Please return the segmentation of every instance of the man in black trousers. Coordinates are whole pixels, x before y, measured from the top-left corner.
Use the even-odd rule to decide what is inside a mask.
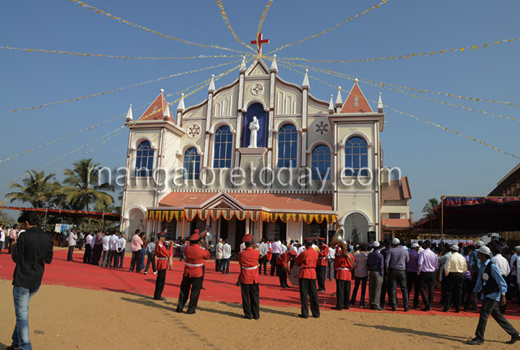
[[[308,237],[304,242],[306,249],[299,256],[294,259],[296,265],[300,266],[299,279],[299,286],[301,305],[301,314],[297,317],[305,318],[309,318],[309,310],[308,297],[310,297],[310,305],[312,314],[315,319],[320,317],[319,303],[316,282],[316,266],[318,259],[318,252],[312,249],[313,239]]]
[[[508,344],[513,344],[520,339],[520,335],[516,329],[512,326],[500,312],[499,307],[499,303],[505,306],[506,298],[507,284],[501,275],[496,265],[491,262],[490,257],[490,248],[483,246],[478,249],[478,258],[482,263],[480,268],[477,282],[470,299],[474,300],[475,294],[481,292],[485,295],[482,303],[478,325],[475,333],[476,338],[469,340],[465,343],[472,345],[479,345],[484,343],[484,336],[485,330],[490,314],[500,326],[511,336],[511,340],[506,342]]]

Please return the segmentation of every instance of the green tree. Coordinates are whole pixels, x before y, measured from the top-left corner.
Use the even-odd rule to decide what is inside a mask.
[[[435,198],[429,198],[425,206],[423,207],[422,212],[423,212],[425,217],[433,214],[434,213],[434,209],[439,205],[439,201]]]
[[[24,203],[30,203],[35,208],[48,208],[52,206],[52,201],[59,195],[61,186],[54,178],[55,174],[53,173],[46,176],[43,171],[31,170],[27,172],[27,176],[23,179],[21,184],[17,183],[13,183],[10,187],[11,189],[16,188],[18,192],[11,192],[5,195],[12,198],[10,200],[11,203],[18,200]]]
[[[105,205],[109,205],[113,203],[113,197],[104,191],[113,191],[113,187],[107,183],[100,184],[99,169],[99,163],[94,163],[90,157],[89,159],[82,159],[74,163],[74,169],[64,169],[64,174],[66,177],[62,182],[68,186],[62,186],[62,193],[66,195],[66,200],[77,209],[89,211],[92,206],[99,202]]]

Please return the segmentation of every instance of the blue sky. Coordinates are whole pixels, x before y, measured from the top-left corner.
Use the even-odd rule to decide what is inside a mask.
[[[368,100],[376,100],[380,91],[385,105],[386,125],[381,135],[385,166],[398,166],[409,179],[413,198],[410,207],[416,220],[422,216],[421,210],[428,198],[444,195],[486,195],[495,187],[497,182],[519,163],[519,159],[391,110],[396,109],[488,143],[503,151],[520,155],[518,136],[520,122],[432,102],[361,82],[360,86]],[[395,56],[487,44],[506,39],[520,39],[520,3],[516,1],[417,1],[389,0],[383,5],[320,36],[276,52],[279,62],[284,58],[303,58],[315,60],[348,60]],[[386,61],[339,63],[298,63],[331,70],[373,81],[476,98],[511,102],[517,105],[473,101],[423,92],[420,96],[520,120],[520,77],[518,65],[520,42],[516,41],[479,49]],[[205,55],[241,55],[235,52],[195,46],[174,41],[95,13],[66,0],[46,1],[24,1],[4,0],[0,6],[0,46],[122,56],[157,57],[183,57]],[[240,58],[201,58],[185,60],[141,60],[89,57],[0,49],[0,112],[77,98],[133,85],[171,75],[235,61]],[[1,113],[1,160],[126,113],[130,103],[136,108],[151,103],[163,87],[170,103],[177,98],[177,92],[235,66],[230,65],[162,80],[70,103],[56,104],[31,111]],[[206,45],[216,45],[240,51],[249,50],[234,39],[224,22],[216,2],[208,0],[174,1],[114,1],[86,0],[88,4],[131,22],[174,37]],[[128,136],[125,131],[112,139],[113,134],[65,157],[61,157],[122,126],[125,118],[118,118],[105,124],[0,164],[0,198],[10,191],[9,182],[30,170],[55,161],[44,168],[47,173],[57,170],[57,179],[63,179],[62,169],[73,165],[68,163],[95,147],[87,156],[108,167],[124,166]],[[264,47],[264,53],[323,31],[378,4],[382,0],[342,1],[274,0],[263,23],[262,34],[272,42]],[[268,2],[223,0],[228,19],[239,38],[247,43],[255,38],[261,14]],[[333,88],[311,79],[311,94],[326,101],[336,92]],[[351,80],[320,73],[310,73],[328,83],[348,89],[354,84]],[[285,80],[301,84],[303,76],[279,65],[279,75]],[[205,100],[206,88],[186,99],[186,106]],[[236,79],[239,74],[235,71],[216,82],[217,88]],[[146,108],[133,112],[137,118]],[[98,143],[109,138],[106,143],[97,148]]]

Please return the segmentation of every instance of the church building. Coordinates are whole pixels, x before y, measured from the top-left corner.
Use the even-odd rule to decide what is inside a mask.
[[[366,242],[382,238],[383,231],[381,171],[383,162],[380,138],[385,118],[381,96],[377,108],[373,110],[356,82],[343,102],[340,90],[335,100],[321,100],[312,95],[307,73],[301,86],[284,80],[278,74],[276,59],[269,66],[258,56],[249,67],[242,61],[238,77],[233,83],[216,89],[212,78],[205,100],[188,108],[182,98],[174,114],[170,109],[162,91],[138,120],[134,120],[130,107],[125,124],[130,128],[126,166],[130,173],[123,193],[121,230],[129,236],[139,227],[149,235],[166,229],[169,237],[188,237],[195,229],[212,231],[213,243],[219,238],[227,238],[236,252],[244,234],[251,233],[256,239],[265,238],[291,240],[321,236],[331,238],[337,228],[344,227],[347,240]]]

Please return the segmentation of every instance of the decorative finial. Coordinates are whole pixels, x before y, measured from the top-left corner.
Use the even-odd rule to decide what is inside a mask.
[[[160,89],[160,92],[163,93],[164,93],[164,89]]]
[[[341,90],[341,86],[338,86],[338,90]]]
[[[356,84],[359,82],[359,81],[356,77],[354,80]]]

